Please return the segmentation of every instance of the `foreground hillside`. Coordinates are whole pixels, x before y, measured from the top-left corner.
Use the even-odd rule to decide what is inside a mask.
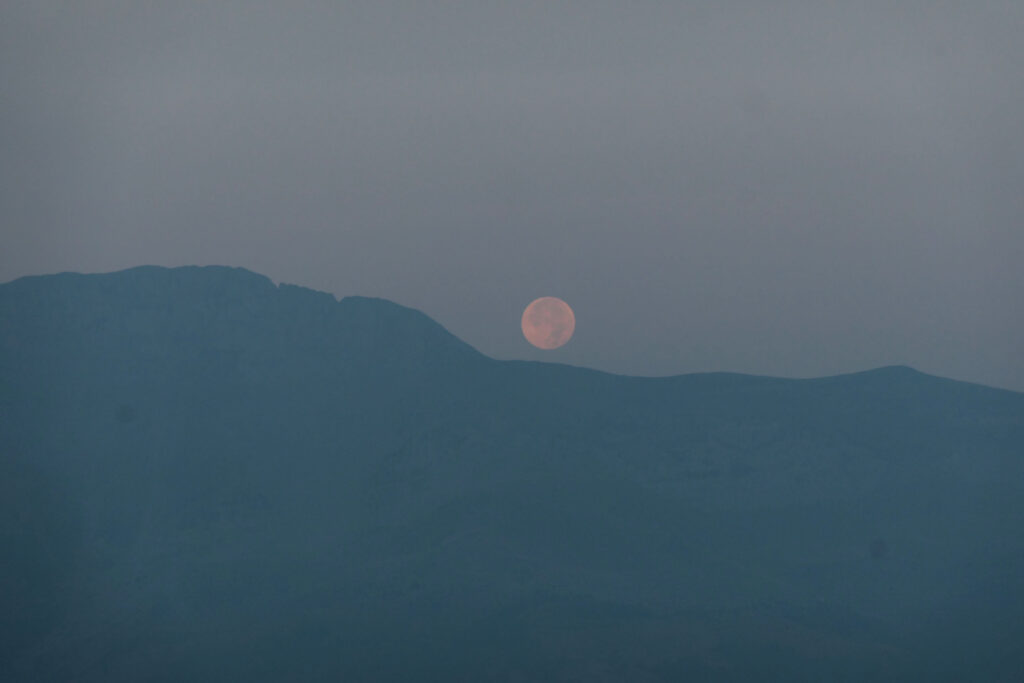
[[[1024,680],[1024,395],[928,376],[902,366],[810,381],[709,373],[658,379],[620,377],[567,366],[493,361],[461,342],[423,314],[380,299],[344,298],[272,282],[240,268],[145,268],[110,274],[33,276],[0,287],[0,679],[32,681],[333,681]]]

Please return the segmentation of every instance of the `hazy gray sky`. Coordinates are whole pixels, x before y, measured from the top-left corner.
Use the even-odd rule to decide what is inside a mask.
[[[140,2],[5,0],[0,7],[0,280],[56,271],[104,272],[142,264],[230,264],[336,294],[382,296],[422,310],[478,349],[498,358],[541,358],[638,375],[720,370],[810,377],[903,362],[935,374],[1024,389],[1024,2],[584,2]],[[556,352],[533,351],[518,331],[522,307],[541,294],[562,297],[577,311],[576,338]]]

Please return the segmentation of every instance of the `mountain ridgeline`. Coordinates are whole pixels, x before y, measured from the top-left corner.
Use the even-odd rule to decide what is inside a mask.
[[[561,365],[490,360],[421,313],[380,299],[344,298],[283,284],[241,269],[143,267],[111,274],[30,276],[0,286],[0,679],[12,681],[703,681],[1022,680],[1024,625],[1024,394],[943,379],[898,366],[809,381],[718,373],[638,379]]]

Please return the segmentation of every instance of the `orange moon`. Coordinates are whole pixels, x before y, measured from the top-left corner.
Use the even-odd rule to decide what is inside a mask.
[[[570,306],[562,300],[556,297],[541,297],[530,303],[523,312],[521,323],[523,333],[525,337],[532,345],[545,350],[555,349],[565,344],[572,337],[575,327],[575,316]]]

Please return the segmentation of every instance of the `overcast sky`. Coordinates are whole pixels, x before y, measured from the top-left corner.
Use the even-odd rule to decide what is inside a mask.
[[[140,265],[227,264],[341,295],[381,296],[421,310],[485,353],[500,358],[540,358],[624,373],[656,375],[715,370],[806,377],[905,363],[928,372],[1024,391],[1024,2],[604,2],[438,2],[140,2],[3,0],[0,14],[0,280],[59,271],[100,272]],[[521,309],[542,294],[562,297],[577,311],[576,338],[555,352],[533,351],[518,332]]]

